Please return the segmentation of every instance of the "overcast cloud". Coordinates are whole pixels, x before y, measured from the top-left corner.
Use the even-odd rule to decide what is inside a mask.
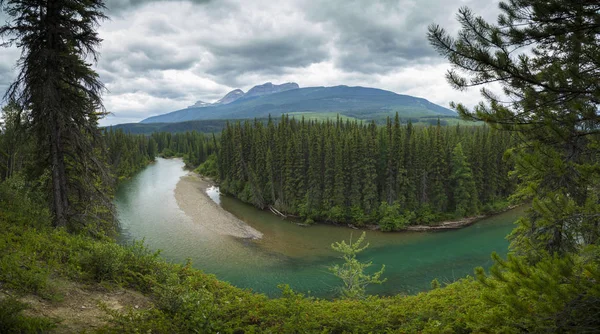
[[[422,97],[447,108],[450,101],[460,101],[472,106],[480,100],[478,89],[461,92],[454,91],[445,81],[444,75],[449,66],[429,45],[426,38],[426,30],[429,23],[437,22],[452,32],[458,29],[455,16],[459,7],[467,5],[478,14],[493,20],[498,13],[496,1],[461,0],[359,0],[288,0],[272,1],[195,0],[181,1],[151,0],[107,0],[109,19],[98,30],[104,40],[96,69],[108,90],[104,96],[105,107],[113,114],[102,121],[103,125],[140,121],[147,117],[183,108],[199,100],[213,102],[237,87],[245,91],[255,85],[270,81],[274,83],[297,82],[301,87],[338,85],[367,86]],[[15,76],[15,66],[20,51],[13,48],[0,48],[0,93],[4,92]],[[0,13],[0,23],[5,22],[6,16]]]

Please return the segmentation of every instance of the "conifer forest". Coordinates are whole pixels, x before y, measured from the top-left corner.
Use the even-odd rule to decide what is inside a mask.
[[[249,121],[228,124],[222,133],[218,164],[222,190],[260,208],[272,206],[280,212],[300,216],[309,222],[318,221],[362,225],[377,224],[385,231],[397,230],[412,224],[429,224],[440,220],[464,217],[492,211],[514,191],[515,181],[508,176],[513,164],[504,154],[516,141],[510,133],[495,131],[483,126],[414,126],[410,123],[402,125],[397,117],[383,126],[367,123],[337,121],[317,122],[284,117],[276,124],[271,120],[266,124]]]

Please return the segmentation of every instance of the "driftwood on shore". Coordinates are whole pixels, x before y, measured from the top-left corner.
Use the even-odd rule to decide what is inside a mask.
[[[284,218],[287,218],[287,216],[276,209],[272,206],[269,206],[269,210],[274,214],[278,215]]]
[[[478,216],[470,217],[454,221],[448,221],[433,225],[420,225],[408,226],[403,229],[409,231],[427,231],[444,230],[448,230],[459,229],[473,224],[477,221],[481,219],[487,217],[484,215],[480,215]]]

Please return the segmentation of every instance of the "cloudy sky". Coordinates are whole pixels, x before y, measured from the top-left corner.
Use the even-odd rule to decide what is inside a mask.
[[[449,66],[429,45],[426,38],[427,25],[436,22],[451,31],[458,31],[455,16],[459,7],[467,6],[486,19],[494,19],[498,12],[497,1],[461,0],[192,0],[186,1],[146,0],[107,0],[109,19],[98,28],[102,39],[101,56],[96,68],[108,90],[104,96],[105,107],[113,114],[102,121],[102,125],[136,122],[150,116],[184,108],[198,100],[213,102],[237,87],[245,91],[255,85],[270,81],[274,83],[297,82],[301,87],[345,85],[374,87],[425,98],[447,108],[450,101],[464,102],[471,107],[480,100],[478,89],[463,92],[453,91],[443,77]],[[19,50],[15,48],[0,48],[0,93],[4,92],[14,76]],[[0,12],[0,23],[4,23],[7,17]]]

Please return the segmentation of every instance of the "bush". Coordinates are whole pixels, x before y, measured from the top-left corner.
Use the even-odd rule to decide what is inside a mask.
[[[199,166],[195,169],[195,172],[202,175],[215,179],[218,178],[219,174],[217,158],[216,154],[213,153]]]
[[[93,279],[97,281],[112,281],[117,282],[119,281],[124,269],[124,260],[126,253],[124,248],[114,243],[94,243],[91,248],[88,256],[83,259],[82,263],[85,270],[90,273]]]
[[[28,308],[28,305],[19,301],[13,297],[7,297],[9,298],[0,299],[0,333],[40,333],[50,331],[56,327],[55,321],[46,318],[34,317],[28,317],[23,315],[22,312]]]
[[[48,269],[39,265],[36,260],[31,257],[27,252],[19,252],[8,255],[5,255],[0,258],[0,281],[4,282],[12,289],[23,292],[44,293],[47,287],[48,278],[50,273]]]
[[[498,200],[485,204],[482,209],[482,213],[486,215],[493,214],[501,211],[507,209],[510,205],[509,201],[503,200]]]
[[[433,212],[433,210],[428,206],[422,206],[416,213],[415,221],[420,224],[428,225],[436,222],[440,220],[441,217]]]
[[[45,197],[41,192],[37,191],[39,185],[44,183],[43,177],[35,184],[26,182],[20,175],[16,175],[5,181],[0,183],[0,219],[4,219],[11,222],[13,225],[34,227],[41,228],[49,227],[51,224],[51,214],[47,206]]]
[[[326,217],[327,215],[327,220],[331,222],[343,222],[345,214],[344,213],[344,209],[340,206],[334,206],[327,212]]]
[[[380,218],[379,224],[382,231],[393,231],[402,229],[409,225],[412,220],[415,219],[415,213],[411,211],[405,211],[404,213],[400,213],[400,206],[397,202],[390,206],[387,202],[382,202],[379,208],[379,212]]]

